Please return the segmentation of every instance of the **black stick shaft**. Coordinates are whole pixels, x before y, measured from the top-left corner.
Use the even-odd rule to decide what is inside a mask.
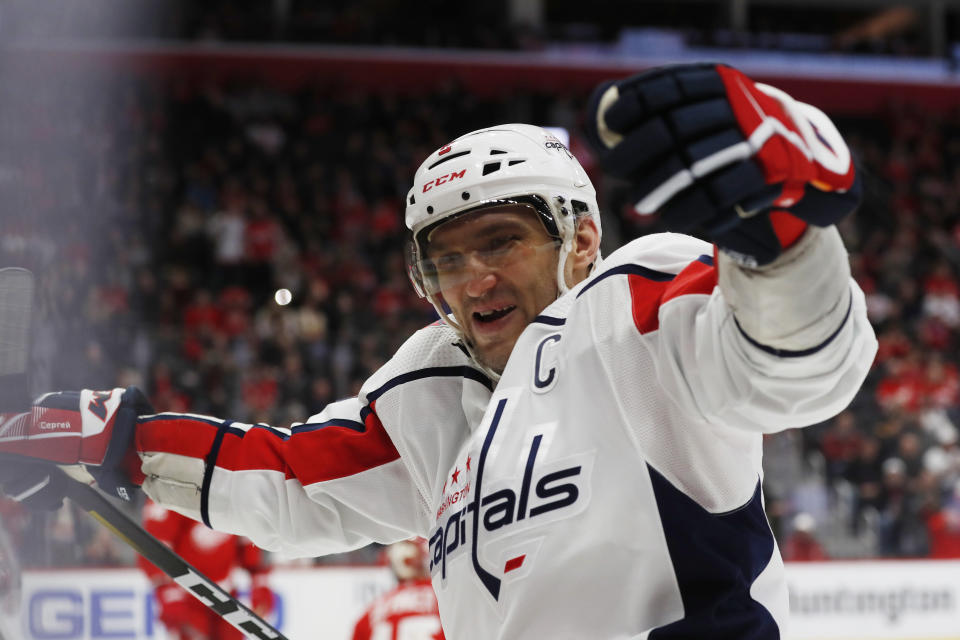
[[[68,497],[146,559],[163,571],[183,588],[197,598],[236,628],[248,636],[262,640],[288,640],[282,634],[214,582],[205,576],[144,529],[93,487],[68,477]]]

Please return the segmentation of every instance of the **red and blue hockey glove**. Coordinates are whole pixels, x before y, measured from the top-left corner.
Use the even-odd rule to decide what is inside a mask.
[[[703,231],[722,249],[747,267],[769,263],[802,234],[807,225],[830,226],[851,213],[860,202],[861,190],[850,151],[830,119],[815,107],[796,101],[778,89],[754,82],[737,70],[721,64],[686,64],[659,68],[597,87],[590,102],[586,130],[606,173],[626,180],[634,187],[638,214],[649,214],[659,211],[668,229],[681,232]]]
[[[56,508],[63,496],[65,485],[59,470],[51,467],[82,465],[103,491],[129,501],[134,490],[142,481],[138,459],[132,445],[138,415],[152,413],[149,402],[139,389],[130,387],[108,391],[69,391],[48,393],[37,399],[29,411],[16,414],[3,414],[0,423],[0,485],[9,496],[24,502],[27,507]]]

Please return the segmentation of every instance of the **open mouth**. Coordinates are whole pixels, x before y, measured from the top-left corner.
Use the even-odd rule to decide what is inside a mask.
[[[475,312],[472,314],[475,321],[482,323],[491,323],[504,317],[517,308],[515,305],[510,305],[499,309],[489,310],[481,312]]]

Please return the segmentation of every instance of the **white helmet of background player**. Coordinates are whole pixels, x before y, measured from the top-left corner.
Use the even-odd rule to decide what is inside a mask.
[[[568,289],[563,273],[567,257],[573,248],[577,218],[591,216],[600,231],[600,220],[595,189],[578,161],[554,135],[542,128],[524,124],[506,124],[479,130],[463,135],[431,154],[416,172],[414,184],[407,197],[405,221],[413,236],[408,251],[408,271],[415,288],[420,295],[429,299],[441,316],[462,336],[460,325],[443,302],[438,289],[423,261],[430,232],[443,223],[478,209],[507,204],[527,205],[536,211],[548,234],[560,241],[557,277],[558,297]],[[601,258],[598,253],[594,269]]]
[[[421,537],[397,542],[389,545],[385,551],[388,564],[399,582],[429,577],[428,560],[428,548],[426,540]]]

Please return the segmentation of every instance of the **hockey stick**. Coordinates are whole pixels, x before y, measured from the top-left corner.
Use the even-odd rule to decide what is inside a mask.
[[[282,634],[214,582],[201,573],[168,547],[155,538],[108,500],[106,496],[93,487],[70,478],[68,482],[68,497],[141,555],[163,571],[182,587],[236,628],[249,636],[263,640],[287,640]]]
[[[281,633],[145,530],[95,488],[75,478],[76,472],[87,473],[77,466],[51,471],[64,474],[69,498],[142,556],[160,569],[187,591],[247,636],[265,640],[288,640]],[[0,413],[21,412],[30,405],[29,364],[34,282],[32,273],[24,269],[0,268]]]

